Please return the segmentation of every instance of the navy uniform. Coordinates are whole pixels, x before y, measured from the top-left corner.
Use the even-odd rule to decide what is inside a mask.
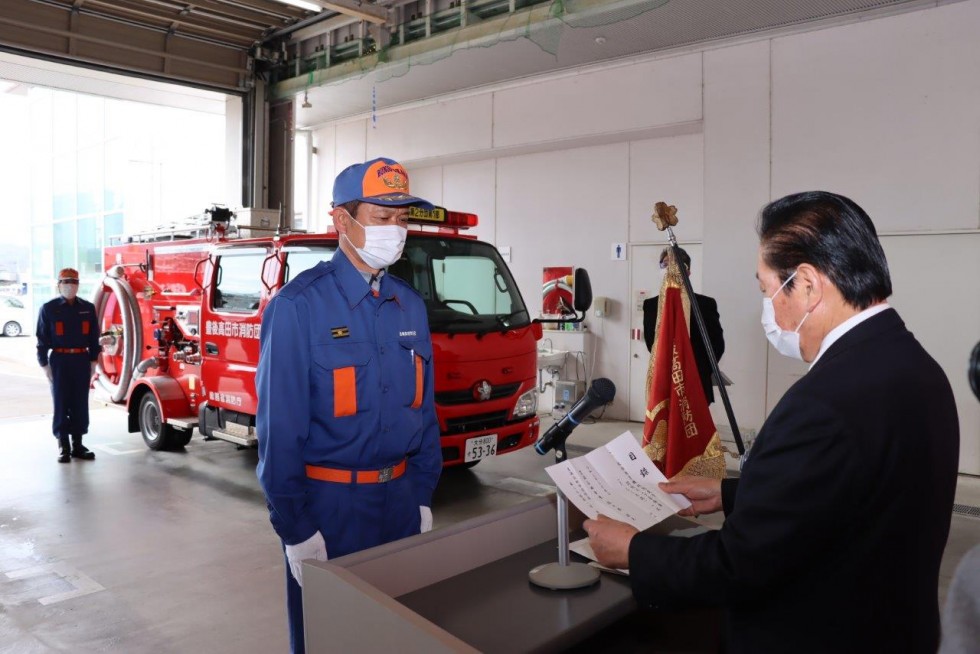
[[[334,558],[419,533],[441,471],[440,433],[434,404],[432,347],[424,302],[413,288],[394,275],[370,275],[358,269],[341,248],[332,259],[300,274],[278,293],[264,309],[257,374],[259,459],[257,473],[269,505],[271,523],[287,549],[287,604],[292,652],[304,652],[301,573],[288,548],[321,537],[326,551],[301,558]]]
[[[52,430],[59,443],[60,451],[59,462],[68,463],[72,457],[90,460],[96,456],[82,445],[82,436],[87,433],[89,424],[88,397],[93,370],[101,350],[97,314],[94,304],[76,296],[78,285],[78,272],[68,267],[59,273],[60,296],[44,304],[39,313],[36,331],[37,341],[37,361],[49,377],[54,405]]]

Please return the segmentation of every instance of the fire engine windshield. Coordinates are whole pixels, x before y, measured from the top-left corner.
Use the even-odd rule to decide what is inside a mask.
[[[494,247],[482,242],[410,233],[402,258],[389,267],[388,273],[400,277],[414,287],[425,300],[431,331],[447,333],[487,333],[524,327],[530,324],[530,316],[509,270]],[[336,248],[305,244],[286,247],[287,281],[320,261],[331,259]]]
[[[410,234],[402,258],[389,268],[389,272],[407,281],[420,292],[426,303],[431,331],[455,333],[484,333],[509,330],[530,324],[529,314],[509,270],[494,247],[482,242]]]

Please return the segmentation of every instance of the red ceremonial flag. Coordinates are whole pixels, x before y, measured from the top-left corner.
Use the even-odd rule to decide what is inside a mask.
[[[669,264],[659,295],[657,321],[647,380],[647,405],[643,434],[644,450],[669,479],[680,473],[717,478],[725,478],[724,451],[710,413],[694,357],[689,330],[690,301],[684,288],[672,251],[668,256]]]

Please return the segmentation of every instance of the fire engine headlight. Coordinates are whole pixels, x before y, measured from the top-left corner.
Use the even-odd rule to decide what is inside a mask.
[[[515,405],[512,415],[513,418],[522,418],[535,415],[537,407],[537,389],[531,389],[520,396]]]

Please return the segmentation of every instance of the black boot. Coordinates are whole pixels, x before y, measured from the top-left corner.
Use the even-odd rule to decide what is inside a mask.
[[[72,446],[70,454],[73,457],[85,460],[95,460],[95,454],[82,445],[82,435],[72,435],[71,439],[72,441]]]
[[[60,454],[58,458],[58,463],[66,463],[70,462],[71,455],[70,454],[70,445],[68,436],[59,436]]]

